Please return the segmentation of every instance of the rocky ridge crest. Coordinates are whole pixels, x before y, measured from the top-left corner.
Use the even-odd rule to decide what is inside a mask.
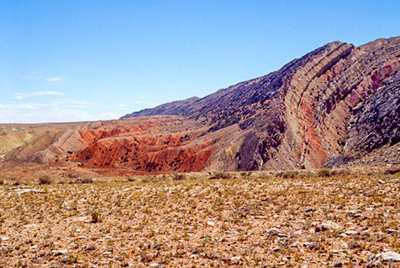
[[[36,143],[24,142],[6,152],[4,157],[11,160],[52,162],[59,161],[79,161],[83,166],[94,167],[132,168],[136,170],[158,172],[179,171],[284,169],[329,167],[348,164],[379,150],[398,151],[393,149],[400,140],[399,122],[400,108],[399,96],[400,76],[400,37],[386,39],[380,39],[359,47],[340,42],[330,43],[288,63],[279,70],[264,76],[242,82],[200,99],[195,98],[174,102],[126,115],[121,120],[81,123],[53,133],[50,138],[38,138]]]

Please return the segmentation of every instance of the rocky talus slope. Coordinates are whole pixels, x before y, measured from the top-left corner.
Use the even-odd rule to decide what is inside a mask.
[[[93,122],[76,124],[54,134],[51,139],[41,138],[33,146],[31,142],[24,142],[20,145],[6,150],[4,157],[8,159],[43,161],[63,161],[72,160],[81,162],[84,167],[129,167],[137,170],[162,172],[169,171],[238,170],[314,168],[362,163],[361,159],[373,155],[392,155],[384,164],[395,164],[400,157],[399,144],[400,138],[399,123],[400,103],[399,99],[400,75],[400,37],[387,39],[380,39],[359,47],[340,42],[333,42],[287,64],[279,70],[264,76],[237,84],[200,99],[196,98],[170,103],[124,116],[121,120],[105,122]]]

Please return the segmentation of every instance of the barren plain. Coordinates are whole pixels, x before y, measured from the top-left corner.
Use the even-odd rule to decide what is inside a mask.
[[[395,267],[400,249],[400,227],[399,208],[400,168],[395,166],[345,169],[324,169],[320,170],[236,172],[228,173],[182,173],[158,175],[106,176],[70,164],[61,166],[31,164],[17,165],[3,161],[1,170],[0,201],[0,267],[237,267]]]

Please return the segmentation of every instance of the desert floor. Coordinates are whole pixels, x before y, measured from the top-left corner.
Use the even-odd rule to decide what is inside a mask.
[[[395,167],[362,169],[271,172],[205,173],[174,174],[139,176],[103,176],[73,167],[3,165],[0,177],[0,267],[230,267],[234,266],[251,267],[396,267],[396,252],[400,254],[400,174]]]

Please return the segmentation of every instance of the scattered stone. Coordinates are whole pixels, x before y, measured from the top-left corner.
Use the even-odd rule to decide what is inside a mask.
[[[384,262],[388,261],[392,261],[399,262],[400,260],[400,254],[391,251],[387,251],[387,252],[379,254],[376,257],[376,259],[379,259],[383,261]]]
[[[16,192],[19,194],[23,194],[31,192],[36,193],[44,193],[44,191],[42,191],[34,189],[16,189]]]
[[[268,230],[267,230],[265,235],[268,236],[287,237],[289,237],[289,235],[287,233],[283,232],[276,228],[272,228]]]
[[[318,232],[329,230],[335,230],[340,228],[340,225],[337,224],[333,222],[329,221],[322,223],[315,227],[315,231]]]
[[[336,262],[336,264],[335,262],[333,266],[336,267],[342,267],[343,265],[343,263],[341,262]]]
[[[347,235],[352,236],[350,235],[355,235],[359,234],[359,232],[355,230],[348,230],[344,233]]]
[[[193,254],[197,254],[205,252],[203,251],[205,250],[201,248],[197,248],[193,250],[192,253]]]
[[[304,245],[304,246],[309,248],[311,250],[315,248],[316,247],[316,243],[312,242],[306,242],[302,244]]]
[[[92,245],[88,246],[86,249],[87,251],[91,251],[96,250],[96,246]]]
[[[55,256],[64,255],[68,254],[68,250],[53,250],[52,252]]]
[[[361,246],[358,242],[354,241],[350,243],[350,249],[353,249],[361,247]]]

